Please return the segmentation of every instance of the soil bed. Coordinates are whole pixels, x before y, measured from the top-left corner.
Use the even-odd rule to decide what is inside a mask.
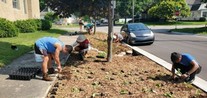
[[[125,46],[118,43],[114,43],[113,46],[113,57],[112,62],[106,62],[106,58],[97,58],[98,53],[92,50],[88,52],[84,61],[81,61],[78,54],[75,52],[72,53],[67,63],[55,84],[50,91],[47,98],[95,98],[93,97],[100,98],[153,98],[151,97],[160,98],[206,98],[207,94],[206,93],[190,84],[184,83],[176,83],[170,79],[171,74],[168,70],[154,62],[150,60],[144,56],[140,55],[136,56],[128,55],[121,56],[117,56],[117,54],[131,50]],[[98,34],[94,35],[86,35],[92,44],[93,47],[98,49],[102,51],[106,51],[107,47],[106,36],[108,35],[102,34]]]

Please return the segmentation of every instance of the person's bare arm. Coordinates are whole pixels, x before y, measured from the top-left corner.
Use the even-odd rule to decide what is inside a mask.
[[[191,60],[192,67],[193,65],[192,69],[187,72],[180,77],[184,79],[186,78],[191,74],[196,71],[199,67],[199,66],[195,60],[193,60],[192,62]]]
[[[172,64],[171,72],[172,74],[172,78],[175,79],[175,71],[174,64]]]
[[[55,43],[54,45],[56,48],[54,55],[54,59],[57,65],[58,71],[61,72],[62,70],[61,64],[59,56],[60,54],[61,49],[62,51],[62,47],[59,43]]]
[[[199,67],[198,63],[194,60],[192,60],[191,63],[193,66],[191,70],[187,72],[189,75],[196,71]]]

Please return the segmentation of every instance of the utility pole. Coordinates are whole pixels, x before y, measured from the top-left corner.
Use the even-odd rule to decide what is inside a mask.
[[[134,24],[134,0],[132,0],[132,20]]]

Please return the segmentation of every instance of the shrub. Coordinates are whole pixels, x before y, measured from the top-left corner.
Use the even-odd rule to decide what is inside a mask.
[[[41,26],[42,30],[48,30],[52,27],[52,23],[50,21],[46,20],[41,20],[42,26],[42,28]]]
[[[36,25],[34,24],[35,23],[30,20],[18,20],[14,22],[16,23],[15,24],[17,28],[18,28],[21,33],[27,33],[36,31],[37,29]]]
[[[11,37],[18,36],[18,31],[14,24],[12,24],[14,23],[10,21],[3,18],[0,18],[0,37]]]
[[[204,22],[206,21],[206,18],[205,17],[201,17],[200,16],[199,21]]]
[[[31,21],[32,25],[34,25],[36,28],[36,30],[42,30],[42,23],[40,19],[28,19]]]

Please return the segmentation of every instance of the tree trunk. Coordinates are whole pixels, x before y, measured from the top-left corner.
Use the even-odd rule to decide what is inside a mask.
[[[126,24],[126,18],[125,16],[125,20],[124,24]]]
[[[107,61],[110,62],[112,61],[112,42],[113,38],[112,40],[113,28],[112,15],[111,1],[111,0],[110,1],[108,7],[109,11],[108,20],[108,36],[107,40],[108,48],[107,57]]]
[[[94,30],[93,34],[95,35],[96,31],[96,26],[97,28],[96,24],[96,20],[95,18],[94,26]]]

